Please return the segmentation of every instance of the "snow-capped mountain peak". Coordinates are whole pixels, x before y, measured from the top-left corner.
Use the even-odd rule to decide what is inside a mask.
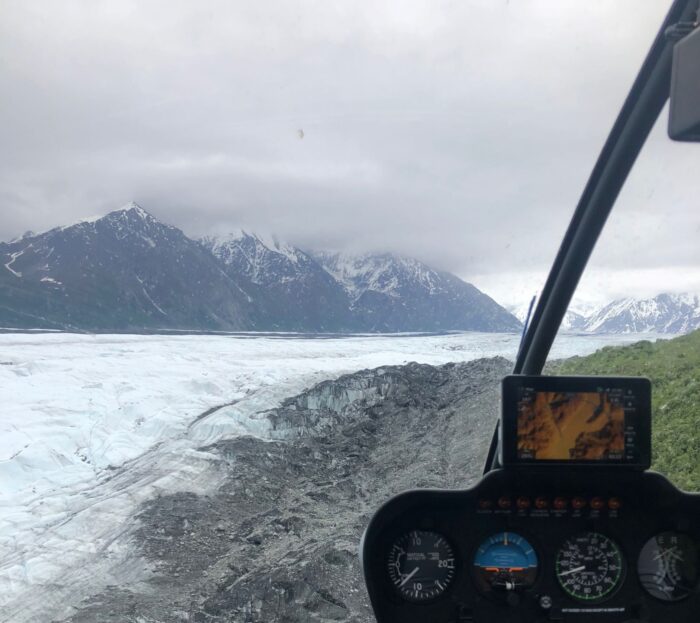
[[[265,236],[254,233],[249,233],[244,230],[237,230],[225,236],[203,238],[199,241],[227,266],[234,267],[240,272],[244,274],[254,283],[263,284],[281,273],[288,278],[295,274],[312,260],[302,251],[290,245],[281,243],[276,236]]]
[[[31,230],[27,230],[21,235],[14,238],[9,241],[10,244],[18,242],[25,239],[34,237],[37,234]]]
[[[144,208],[134,201],[131,201],[126,204],[117,210],[115,212],[132,212],[142,218],[153,218]]]
[[[61,226],[55,229],[62,231],[78,226],[91,225],[102,222],[110,222],[127,221],[136,222],[141,221],[151,223],[157,222],[157,219],[135,202],[131,201],[120,208],[101,215],[96,215],[80,218],[70,224]]]
[[[586,330],[593,332],[609,332],[622,333],[645,332],[684,333],[700,327],[700,298],[697,294],[685,293],[676,294],[662,293],[652,298],[644,299],[625,298],[617,300],[605,306],[589,318],[586,324]]]

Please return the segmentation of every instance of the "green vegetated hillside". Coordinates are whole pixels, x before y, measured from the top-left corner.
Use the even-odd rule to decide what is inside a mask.
[[[625,347],[606,347],[589,356],[571,358],[556,365],[556,374],[598,374],[646,376],[652,380],[653,425],[652,442],[653,469],[663,473],[680,488],[691,491],[700,491],[700,329],[690,334],[669,340],[662,340],[655,343],[643,341]]]

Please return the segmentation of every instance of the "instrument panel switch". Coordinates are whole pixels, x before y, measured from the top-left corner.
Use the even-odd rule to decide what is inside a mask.
[[[616,497],[611,497],[608,501],[608,508],[611,510],[619,510],[622,506],[622,502],[620,498]]]
[[[596,510],[601,510],[605,505],[603,498],[599,497],[595,497],[591,499],[590,504],[591,509]]]
[[[573,498],[572,503],[572,507],[576,510],[581,510],[586,507],[587,503],[586,499],[582,497],[578,496]]]

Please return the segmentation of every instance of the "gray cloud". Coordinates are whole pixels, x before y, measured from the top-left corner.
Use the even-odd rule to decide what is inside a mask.
[[[4,2],[0,24],[0,141],[0,238],[7,239],[27,229],[41,230],[136,200],[157,216],[195,235],[239,227],[274,233],[299,245],[340,249],[388,249],[413,255],[456,272],[491,291],[539,288],[599,150],[668,6],[667,0],[582,3],[577,0],[471,0],[467,2],[255,2],[35,2]],[[700,146],[670,144],[661,121],[643,155],[596,254],[594,267],[602,276],[590,289],[617,291],[604,276],[633,269],[688,268],[687,287],[697,282],[700,212],[694,202],[700,188],[697,164]]]

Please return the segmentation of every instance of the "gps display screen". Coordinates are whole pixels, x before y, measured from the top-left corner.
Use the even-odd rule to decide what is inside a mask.
[[[504,379],[503,408],[503,433],[504,463],[579,463],[618,464],[648,468],[650,449],[650,388],[648,379],[633,377],[535,377],[511,376]]]

